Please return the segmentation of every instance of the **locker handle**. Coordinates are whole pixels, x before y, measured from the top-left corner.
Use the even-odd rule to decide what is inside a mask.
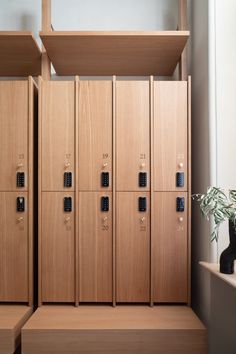
[[[65,219],[65,223],[68,223],[70,221],[70,217],[66,217]]]
[[[184,218],[183,217],[179,217],[179,221],[181,224],[184,220]]]
[[[17,220],[19,222],[21,222],[25,219],[23,217],[19,217]]]

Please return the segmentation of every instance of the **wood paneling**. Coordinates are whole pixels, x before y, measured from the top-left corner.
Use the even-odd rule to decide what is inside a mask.
[[[28,76],[30,75],[35,76],[40,75],[40,66],[41,52],[31,32],[27,31],[0,31],[0,76]]]
[[[80,81],[79,86],[79,93],[77,99],[79,110],[78,114],[79,124],[79,131],[78,135],[79,147],[79,159],[78,163],[79,173],[79,190],[87,191],[92,190],[97,191],[106,189],[111,191],[112,179],[111,173],[112,169],[112,81],[93,81]],[[109,172],[110,179],[108,188],[101,187],[101,172]]]
[[[109,192],[105,194],[100,192],[80,192],[79,195],[79,281],[80,279],[79,288],[80,293],[79,298],[79,302],[112,302],[112,194]],[[101,196],[109,196],[109,212],[101,212]]]
[[[188,219],[187,215],[188,205],[187,193],[167,192],[154,192],[154,213],[155,217],[154,221],[153,248],[153,261],[154,298],[154,302],[181,302],[186,303],[188,299],[187,297],[188,293],[187,289],[188,277],[188,259],[187,255],[188,249],[188,240],[187,236],[188,232]],[[185,212],[176,212],[176,197],[185,197]]]
[[[16,172],[25,172],[26,176],[26,187],[28,183],[27,179],[28,175],[28,81],[0,81],[0,141],[1,145],[0,152],[1,169],[0,178],[0,190],[3,191],[26,190],[26,188],[17,188],[16,181]]]
[[[188,129],[187,118],[187,82],[175,81],[156,81],[154,84],[154,191],[170,191],[187,190],[188,183],[187,170],[188,159],[187,146]],[[185,178],[185,184],[183,188],[176,187],[176,172],[184,172]]]
[[[14,353],[20,343],[20,339],[21,329],[27,320],[28,320],[32,313],[32,308],[24,305],[0,305],[0,354],[10,354]]]
[[[150,183],[150,131],[149,133],[150,125],[149,121],[150,119],[149,81],[116,81],[116,159],[117,157],[116,165],[117,169],[116,175],[117,179],[116,184],[117,191],[127,191],[148,190]],[[138,182],[138,174],[143,171],[147,173],[148,186],[144,188],[140,188]]]
[[[40,36],[56,71],[60,75],[107,76],[115,75],[128,76],[132,76],[163,75],[172,76],[189,36],[189,31],[73,31],[42,31]]]
[[[74,82],[57,82],[43,81],[41,85],[42,91],[41,113],[42,127],[42,137],[43,141],[42,146],[42,191],[54,191],[73,190],[73,188],[64,188],[64,172],[73,172],[73,187],[74,185],[74,157],[75,111],[75,86]]]
[[[100,354],[104,353],[108,354],[112,353],[123,354],[133,353],[144,354],[174,354],[178,353],[185,354],[206,354],[206,329],[199,320],[191,309],[184,306],[165,306],[150,308],[147,306],[118,306],[114,308],[107,306],[81,306],[77,308],[57,306],[43,306],[34,314],[24,327],[22,331],[22,348],[23,354],[41,354],[42,352],[46,354],[58,354],[87,353],[92,354],[96,352]]]
[[[27,209],[28,207],[27,202],[28,193],[26,192],[19,193],[15,192],[0,192],[0,203],[1,207],[0,220],[0,296],[0,302],[28,302],[28,213]],[[26,211],[21,213],[16,211],[16,199],[19,195],[25,198]]]
[[[42,242],[41,246],[42,268],[42,302],[71,302],[75,301],[74,268],[75,253],[74,246],[75,239],[74,236],[74,193],[56,192],[42,192]],[[64,212],[64,197],[72,197],[72,212],[68,213]]]
[[[116,229],[116,273],[117,277],[116,288],[117,293],[116,298],[117,302],[150,302],[150,194],[146,192],[142,193],[134,192],[117,192]],[[147,197],[147,212],[138,212],[138,197]]]

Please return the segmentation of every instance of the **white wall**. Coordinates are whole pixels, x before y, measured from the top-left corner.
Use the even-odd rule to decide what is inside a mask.
[[[192,24],[193,36],[192,40],[193,110],[193,192],[204,192],[209,185],[217,185],[227,189],[236,187],[236,166],[235,162],[236,140],[234,136],[236,125],[236,108],[235,104],[236,82],[236,71],[234,67],[236,60],[235,24],[236,0],[192,0]],[[215,277],[210,275],[197,264],[198,260],[216,261],[223,249],[228,245],[228,233],[227,224],[221,229],[219,245],[209,243],[210,225],[201,218],[198,206],[194,204],[193,209],[193,270],[192,283],[194,308],[207,325],[209,333],[209,354],[235,354],[236,338],[235,332],[236,324],[236,303],[235,290]]]
[[[177,18],[178,0],[85,0],[52,0],[52,24],[56,30],[144,30],[167,29],[176,29],[177,25]],[[37,37],[41,28],[41,0],[0,0],[0,30],[32,30]]]
[[[216,47],[216,101],[217,123],[217,185],[227,189],[236,189],[236,107],[236,72],[235,68],[236,58],[236,28],[235,24],[236,6],[236,0],[231,0],[223,1],[219,0],[215,0],[215,21],[216,25],[215,29]],[[221,229],[218,255],[228,244],[228,229],[227,224]]]

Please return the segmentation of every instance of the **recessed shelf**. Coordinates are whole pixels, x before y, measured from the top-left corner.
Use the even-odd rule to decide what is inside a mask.
[[[0,31],[0,76],[35,76],[40,75],[41,71],[41,51],[36,42],[31,32],[25,31]]]
[[[213,263],[204,262],[200,262],[201,267],[202,266],[213,274],[227,283],[233,287],[236,288],[236,273],[230,275],[226,274],[220,273],[219,268],[219,264]]]
[[[172,31],[132,32],[121,31],[115,32],[105,32],[101,31],[95,32],[90,31],[88,32],[81,31],[77,32],[52,31],[40,32],[40,36],[45,47],[48,55],[58,75],[100,75],[104,76],[117,75],[131,75],[149,75],[168,76],[172,75],[180,58],[181,54],[185,47],[189,36],[189,31]]]

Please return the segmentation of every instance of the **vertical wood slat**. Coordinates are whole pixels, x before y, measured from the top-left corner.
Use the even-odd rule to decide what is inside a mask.
[[[33,80],[31,76],[28,79],[28,255],[29,259],[28,264],[28,272],[29,280],[28,278],[29,286],[29,299],[28,303],[32,308],[33,304],[33,213],[33,171],[33,144],[34,110],[34,93]]]
[[[76,76],[75,79],[75,204],[75,258],[75,307],[79,306],[79,206],[78,208],[79,202],[79,190],[78,185],[79,181],[77,172],[79,168],[79,143],[78,139],[79,131],[79,118],[78,114],[79,108],[79,76]]]
[[[191,203],[192,197],[191,199],[192,188],[191,183],[192,185],[191,178],[191,76],[189,76],[188,79],[188,305],[191,306]]]
[[[51,23],[51,0],[42,0],[42,31],[50,31],[52,30]],[[43,45],[42,46],[42,50],[41,69],[41,73],[44,80],[50,80],[51,76],[51,62]]]
[[[187,0],[179,0],[179,22],[178,29],[181,30],[187,30]],[[180,80],[187,80],[187,49],[185,48],[181,56],[181,58],[179,64],[179,72]]]
[[[38,82],[38,136],[38,306],[42,306],[42,160],[41,162],[42,154],[42,79],[43,78],[39,77]]]
[[[154,128],[153,130],[154,123],[153,118],[154,120],[154,111],[153,113],[154,105],[154,101],[153,103],[154,95],[154,83],[153,76],[150,76],[150,178],[151,176],[150,185],[150,204],[151,208],[150,213],[150,305],[152,308],[154,304],[153,297],[153,283],[154,279],[153,278],[153,252],[152,241],[154,230],[154,168],[153,170],[154,164],[154,153],[153,140],[153,136]]]
[[[112,119],[113,120],[112,125],[112,145],[112,199],[113,206],[112,211],[112,249],[113,247],[112,255],[113,253],[112,262],[112,270],[113,268],[112,277],[113,297],[112,302],[114,308],[116,305],[116,76],[113,76],[112,91],[113,108]]]

